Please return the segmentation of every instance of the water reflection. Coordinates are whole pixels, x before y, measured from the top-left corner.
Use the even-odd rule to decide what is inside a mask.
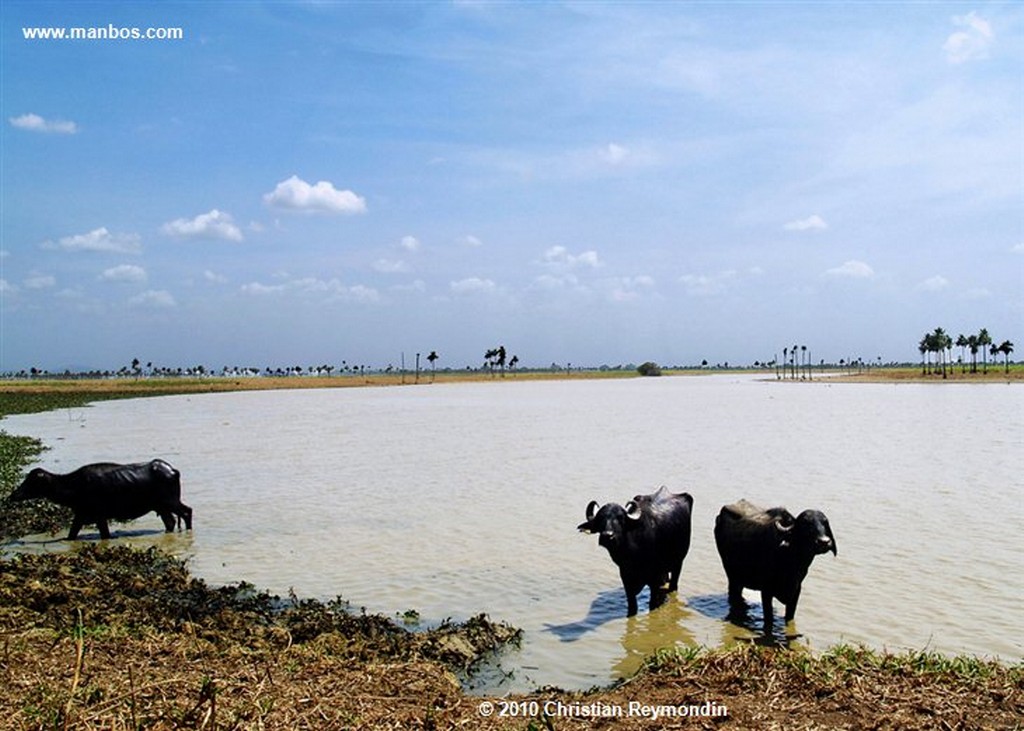
[[[671,593],[660,607],[648,613],[637,614],[627,619],[621,639],[621,644],[625,654],[613,664],[612,669],[617,676],[625,677],[634,673],[642,666],[645,659],[659,650],[697,645],[696,639],[693,634],[687,627],[693,613],[676,593]]]

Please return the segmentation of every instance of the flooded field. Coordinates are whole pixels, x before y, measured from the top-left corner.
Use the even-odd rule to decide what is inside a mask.
[[[508,690],[547,684],[583,689],[633,671],[644,655],[663,645],[724,644],[753,633],[726,623],[725,579],[711,532],[720,505],[745,497],[766,506],[824,510],[835,533],[839,555],[817,557],[806,580],[795,625],[799,643],[819,650],[839,640],[894,650],[912,648],[1020,659],[1024,565],[1024,388],[1008,385],[781,383],[729,376],[608,381],[496,382],[379,389],[249,392],[105,402],[86,409],[7,417],[2,426],[11,433],[36,435],[49,445],[40,466],[66,472],[86,462],[167,459],[183,473],[184,500],[195,509],[194,533],[165,535],[155,514],[115,530],[119,540],[161,547],[190,559],[192,572],[212,582],[248,581],[273,591],[327,599],[340,595],[357,607],[398,616],[415,609],[426,623],[484,612],[525,629],[523,647],[503,658]],[[594,537],[575,532],[589,500],[625,502],[662,485],[694,495],[693,538],[677,596],[657,611],[629,618],[616,567]],[[68,543],[32,535],[9,550],[66,550]]]

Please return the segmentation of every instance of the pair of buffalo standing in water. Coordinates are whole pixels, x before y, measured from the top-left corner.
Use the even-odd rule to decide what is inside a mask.
[[[804,578],[815,555],[829,551],[836,555],[836,543],[825,514],[809,509],[794,518],[785,508],[761,509],[743,500],[722,508],[716,520],[714,535],[728,580],[729,603],[734,613],[745,614],[746,606],[742,596],[743,587],[761,591],[765,631],[770,631],[773,617],[772,600],[777,597],[786,607],[785,621],[793,620]],[[627,599],[629,616],[637,614],[637,596],[645,585],[650,587],[650,609],[662,605],[668,593],[677,590],[682,564],[690,546],[692,498],[688,493],[672,494],[663,486],[654,494],[637,496],[623,507],[612,502],[599,508],[596,500],[589,503],[580,531],[599,534],[599,544],[605,547],[619,568]],[[12,501],[44,498],[71,508],[74,515],[68,538],[74,540],[84,524],[96,524],[102,538],[110,538],[108,520],[130,520],[154,511],[161,517],[168,532],[175,528],[175,518],[191,530],[192,509],[181,502],[180,473],[165,461],[157,459],[146,463],[124,465],[109,463],[89,464],[63,476],[36,467],[10,496]]]
[[[742,595],[743,587],[761,591],[765,632],[770,634],[773,621],[772,601],[777,598],[785,607],[786,623],[794,618],[802,583],[815,556],[830,551],[836,556],[836,543],[826,516],[818,510],[806,510],[795,517],[784,508],[761,509],[745,500],[721,508],[713,532],[727,578],[730,616],[736,618],[746,616],[746,604]],[[655,494],[636,496],[624,506],[611,502],[599,508],[595,500],[586,509],[586,521],[578,526],[579,531],[599,534],[599,545],[604,546],[618,566],[627,598],[629,616],[637,614],[637,596],[644,586],[650,587],[650,609],[660,606],[669,592],[677,590],[682,564],[690,546],[693,497],[687,493],[673,494],[662,486]]]

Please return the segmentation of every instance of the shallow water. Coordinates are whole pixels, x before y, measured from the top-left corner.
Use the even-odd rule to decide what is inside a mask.
[[[194,533],[165,535],[155,514],[120,528],[120,540],[159,545],[189,558],[193,572],[216,584],[247,580],[272,591],[326,599],[341,595],[357,607],[393,615],[415,608],[426,621],[465,618],[481,610],[525,629],[523,647],[502,657],[508,690],[547,684],[584,689],[634,671],[643,657],[661,646],[730,643],[754,633],[726,623],[725,581],[711,532],[719,507],[742,497],[763,505],[821,509],[830,517],[839,556],[821,555],[810,568],[794,625],[797,643],[819,650],[841,640],[894,650],[913,648],[1021,659],[1024,591],[1024,448],[1024,389],[1017,385],[778,383],[728,375],[611,381],[495,382],[408,387],[215,394],[104,402],[88,408],[5,418],[8,432],[35,435],[53,448],[41,457],[41,466],[65,472],[87,462],[167,459],[183,473],[184,501],[195,509]],[[594,537],[576,532],[589,500],[622,502],[663,485],[695,496],[692,548],[683,568],[679,594],[659,610],[629,618],[616,568]],[[65,550],[67,543],[34,535],[14,550]]]

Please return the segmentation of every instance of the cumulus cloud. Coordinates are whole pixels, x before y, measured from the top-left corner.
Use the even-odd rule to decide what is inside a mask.
[[[200,239],[219,239],[238,242],[243,241],[243,236],[239,227],[235,224],[231,215],[225,212],[214,209],[207,213],[203,213],[191,219],[180,218],[163,225],[161,230],[165,234],[179,238]]]
[[[560,246],[553,246],[545,251],[543,257],[543,263],[550,265],[572,268],[581,267],[599,268],[602,264],[597,253],[592,250],[585,251],[577,255],[571,254],[566,247]]]
[[[819,215],[814,214],[806,218],[794,220],[783,225],[784,230],[799,231],[824,230],[828,228],[826,221]]]
[[[176,307],[177,303],[173,296],[165,290],[148,290],[128,300],[130,304],[141,307],[159,309]]]
[[[943,46],[948,62],[952,64],[960,64],[968,61],[988,58],[989,49],[994,41],[994,36],[990,23],[973,12],[963,16],[954,16],[952,20],[953,24],[960,29],[952,33],[947,39]]]
[[[275,208],[300,211],[348,214],[366,213],[366,200],[350,190],[338,190],[330,181],[320,181],[312,185],[294,175],[288,179],[277,184],[273,192],[263,195],[264,203]]]
[[[373,267],[376,271],[383,273],[401,273],[409,271],[409,267],[403,260],[394,260],[383,258],[374,262]]]
[[[825,272],[828,276],[861,279],[870,278],[874,276],[874,271],[867,263],[857,260],[848,260],[838,267],[829,269]]]
[[[419,250],[421,246],[421,242],[416,237],[409,235],[402,237],[400,242],[400,246],[407,251],[411,252],[415,252]]]
[[[478,293],[487,293],[495,291],[497,286],[494,280],[475,277],[470,277],[455,281],[450,282],[450,290],[454,293],[459,294]]]
[[[917,285],[916,289],[920,291],[931,292],[939,291],[948,287],[949,281],[944,277],[940,275],[936,275],[925,280]]]
[[[1024,254],[1024,242],[1022,242],[1017,244],[1011,248],[1011,252],[1019,254]]]
[[[56,284],[56,279],[51,275],[35,274],[30,276],[23,281],[23,285],[25,289],[35,290],[53,288]]]
[[[133,283],[145,282],[147,279],[147,273],[143,267],[132,265],[120,265],[115,267],[109,268],[103,271],[99,277],[102,281],[107,281]]]
[[[736,279],[738,273],[732,269],[712,274],[686,274],[679,277],[679,281],[685,288],[689,295],[698,297],[715,295],[724,292],[730,282]]]
[[[473,235],[465,235],[460,239],[460,243],[466,246],[473,247],[479,247],[483,245],[482,240],[477,237]]]
[[[61,120],[48,120],[36,114],[30,113],[15,117],[10,117],[9,121],[11,125],[17,128],[34,132],[58,134],[74,134],[78,131],[77,126],[74,122]]]
[[[228,280],[226,276],[219,274],[207,269],[203,273],[203,277],[205,281],[215,284],[222,284],[227,282]]]
[[[279,284],[268,285],[257,282],[253,282],[242,286],[241,292],[256,296],[265,296],[286,293],[296,293],[302,295],[315,295],[327,302],[340,301],[350,301],[372,303],[380,300],[379,292],[375,289],[361,285],[347,286],[335,278],[327,280],[313,277],[291,279]]]
[[[632,277],[621,277],[613,279],[610,293],[610,297],[613,301],[620,302],[631,301],[637,299],[646,293],[653,291],[655,287],[655,282],[652,277],[645,275],[640,275]]]
[[[84,234],[79,234],[61,238],[55,245],[51,240],[43,243],[43,248],[58,249],[69,251],[112,252],[117,253],[137,253],[141,251],[140,238],[137,234],[114,234],[105,227],[101,227]]]

